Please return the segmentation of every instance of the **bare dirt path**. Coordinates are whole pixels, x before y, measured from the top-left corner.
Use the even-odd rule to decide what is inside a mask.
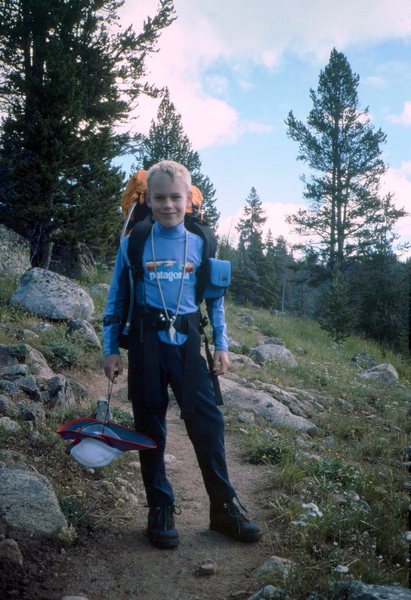
[[[147,512],[139,470],[125,463],[124,471],[118,469],[117,476],[125,479],[138,488],[139,503],[125,506],[121,514],[116,513],[115,517],[107,514],[95,535],[67,549],[59,584],[61,594],[84,595],[90,600],[123,600],[130,599],[153,600],[222,600],[230,598],[247,598],[262,586],[255,580],[254,571],[271,553],[267,533],[262,541],[256,544],[240,544],[208,530],[208,501],[192,446],[185,432],[184,423],[179,417],[178,406],[171,404],[168,415],[168,443],[166,452],[173,457],[167,468],[182,514],[176,518],[181,542],[178,548],[170,551],[160,550],[151,546],[144,534]],[[227,454],[231,480],[238,491],[240,498],[263,529],[265,512],[260,501],[264,493],[265,467],[244,463],[236,436],[228,434],[226,438]],[[105,395],[106,385],[103,376],[91,374],[83,383],[87,386],[90,398],[97,398]],[[124,375],[117,384],[112,403],[124,409],[125,379]],[[207,558],[216,562],[217,570],[214,575],[198,576],[198,568]]]

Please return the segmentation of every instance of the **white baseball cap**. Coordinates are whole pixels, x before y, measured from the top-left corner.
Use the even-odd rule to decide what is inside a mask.
[[[99,439],[94,439],[91,437],[87,437],[71,447],[70,453],[77,462],[89,468],[102,467],[109,465],[113,459],[123,454],[123,451],[113,447],[104,442]],[[89,435],[94,435],[98,436],[104,433],[112,437],[119,438],[117,434],[106,425],[98,423],[85,427],[83,431]]]

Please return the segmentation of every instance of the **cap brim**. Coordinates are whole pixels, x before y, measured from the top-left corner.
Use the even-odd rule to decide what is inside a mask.
[[[111,447],[123,451],[134,450],[153,449],[157,447],[156,442],[148,436],[112,422],[105,423],[89,418],[79,418],[63,425],[57,429],[57,433],[64,439],[70,440],[80,440],[88,438],[97,439]]]

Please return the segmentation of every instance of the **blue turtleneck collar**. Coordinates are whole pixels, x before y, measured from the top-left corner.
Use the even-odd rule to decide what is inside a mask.
[[[180,237],[185,234],[185,230],[184,221],[177,225],[172,227],[163,227],[160,223],[156,221],[154,227],[154,233],[163,237],[176,238]]]

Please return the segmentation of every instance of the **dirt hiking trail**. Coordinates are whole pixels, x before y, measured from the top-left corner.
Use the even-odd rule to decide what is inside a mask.
[[[104,514],[104,506],[100,507],[101,521],[95,533],[68,547],[58,572],[60,594],[44,597],[57,599],[63,595],[84,595],[90,600],[222,600],[232,598],[240,599],[247,598],[263,586],[254,577],[255,570],[271,553],[264,520],[265,512],[259,501],[264,495],[265,466],[245,464],[237,435],[226,433],[226,451],[231,481],[238,492],[241,501],[248,508],[250,516],[259,523],[264,532],[263,540],[256,544],[239,543],[209,530],[209,506],[200,471],[176,403],[171,401],[168,413],[168,441],[166,451],[169,456],[167,472],[175,490],[176,502],[182,513],[175,518],[180,538],[180,546],[173,550],[160,550],[150,545],[145,535],[147,511],[137,458],[116,468],[116,476],[126,480],[137,489],[138,503],[125,503],[120,514]],[[104,397],[107,383],[102,375],[92,374],[83,384],[87,386],[89,399]],[[112,405],[127,409],[124,399],[126,395],[126,376],[122,375],[113,391]],[[216,572],[211,575],[199,575],[198,568],[206,559],[216,563]]]

